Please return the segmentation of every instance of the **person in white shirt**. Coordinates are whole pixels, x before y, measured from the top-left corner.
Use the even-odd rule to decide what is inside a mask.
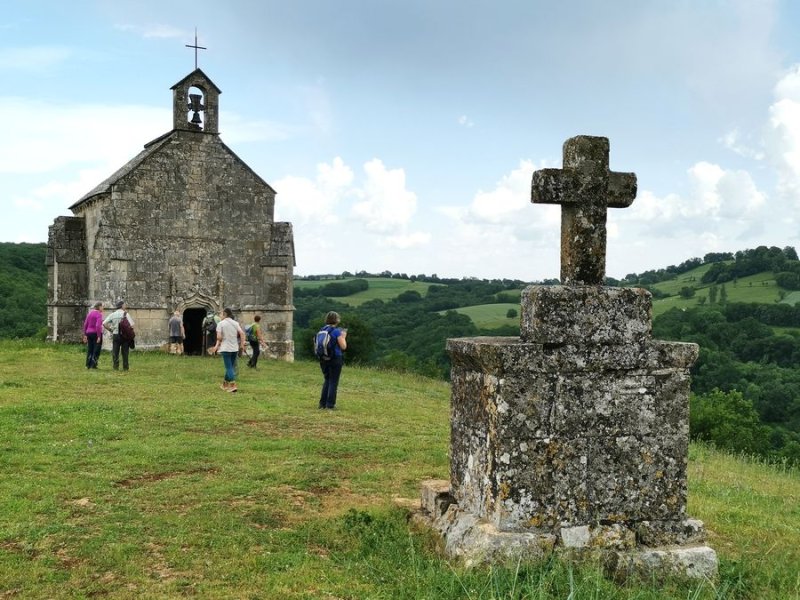
[[[232,309],[225,307],[222,312],[222,319],[216,326],[217,342],[213,349],[214,353],[219,352],[222,356],[225,369],[225,374],[221,389],[228,392],[234,392],[238,390],[235,378],[236,359],[240,351],[244,353],[245,345],[245,334],[239,324],[233,318]]]
[[[130,345],[127,340],[122,340],[119,334],[119,325],[123,318],[127,318],[132,327],[134,322],[131,316],[127,312],[127,305],[123,300],[119,300],[116,304],[116,310],[107,316],[103,321],[103,327],[107,330],[112,333],[112,352],[113,370],[119,370],[119,356],[121,351],[122,355],[123,371],[129,371],[129,355]]]

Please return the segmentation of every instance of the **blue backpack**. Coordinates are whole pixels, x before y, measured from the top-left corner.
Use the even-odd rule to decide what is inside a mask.
[[[316,357],[320,360],[330,360],[334,355],[334,350],[333,345],[334,339],[331,335],[332,328],[328,325],[326,325],[315,335],[314,342],[314,352]]]

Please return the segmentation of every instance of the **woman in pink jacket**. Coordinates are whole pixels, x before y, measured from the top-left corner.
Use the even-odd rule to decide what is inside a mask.
[[[83,342],[87,344],[86,369],[96,369],[102,345],[103,315],[103,306],[102,302],[96,302],[86,317],[83,328]]]

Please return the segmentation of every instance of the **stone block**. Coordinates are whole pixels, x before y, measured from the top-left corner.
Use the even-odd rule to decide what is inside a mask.
[[[636,343],[651,337],[651,294],[645,290],[637,288],[610,288],[598,286],[530,286],[523,291],[521,302],[521,337],[523,341],[548,345],[553,344],[606,345]]]
[[[692,579],[711,580],[716,579],[718,572],[718,559],[715,551],[707,546],[692,546],[686,547],[645,550],[637,552],[617,552],[606,556],[605,567],[607,573],[619,581],[623,581],[634,575],[649,580],[655,577],[659,581],[669,576]]]
[[[587,550],[600,548],[604,549],[629,550],[635,547],[636,539],[634,532],[622,525],[617,524],[607,525],[594,524],[569,527],[563,527],[560,531],[560,545],[564,548],[568,549]]]
[[[450,505],[454,503],[454,499],[450,491],[450,482],[446,480],[426,480],[421,483],[421,509],[433,518],[437,518],[441,516],[446,512]]]
[[[706,541],[706,534],[703,522],[696,519],[686,519],[682,520],[654,521],[641,521],[636,526],[636,532],[637,542],[643,546],[654,547],[681,545],[700,545]]]
[[[434,524],[442,533],[445,543],[445,553],[450,557],[461,560],[465,566],[470,567],[485,564],[516,564],[520,561],[539,561],[552,553],[558,538],[553,534],[540,534],[528,532],[501,532],[491,524],[477,518],[468,512],[460,510],[457,505],[451,505],[443,516]]]

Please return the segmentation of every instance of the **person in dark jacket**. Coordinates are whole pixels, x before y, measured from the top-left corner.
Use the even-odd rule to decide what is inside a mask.
[[[336,405],[338,385],[343,365],[343,354],[347,347],[346,337],[347,333],[346,329],[339,328],[340,316],[336,311],[329,311],[326,316],[324,328],[328,330],[332,340],[333,352],[329,359],[320,358],[320,365],[324,379],[319,402],[319,408],[333,410]]]

